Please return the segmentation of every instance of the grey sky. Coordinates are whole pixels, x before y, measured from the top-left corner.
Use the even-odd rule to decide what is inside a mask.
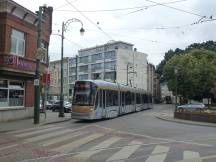
[[[184,48],[192,43],[216,39],[216,21],[213,21],[192,25],[191,24],[196,22],[203,16],[216,18],[216,0],[184,0],[174,3],[166,4],[166,5],[190,12],[196,15],[190,14],[160,5],[146,8],[139,8],[117,11],[107,12],[81,12],[87,17],[85,17],[78,12],[73,12],[75,7],[81,11],[89,11],[115,9],[129,8],[152,5],[155,4],[146,0],[93,0],[64,0],[60,1],[46,0],[15,0],[16,2],[33,11],[38,10],[39,6],[45,4],[54,8],[53,17],[53,35],[61,31],[61,26],[62,22],[72,18],[78,18],[83,22],[85,30],[86,31],[83,37],[79,35],[80,24],[75,22],[71,23],[65,35],[66,39],[64,45],[64,56],[74,56],[79,49],[90,47],[106,43],[112,39],[117,41],[120,40],[132,43],[141,52],[148,53],[148,61],[156,65],[162,60],[165,52],[170,49],[180,48]],[[52,35],[49,48],[51,60],[55,60],[60,59],[61,39],[59,36]],[[164,3],[178,1],[176,0],[151,0],[158,3]],[[99,30],[98,28],[102,29],[106,34]],[[91,21],[91,22],[85,18],[88,17]]]

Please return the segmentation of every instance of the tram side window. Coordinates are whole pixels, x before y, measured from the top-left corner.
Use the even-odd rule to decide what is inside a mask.
[[[136,95],[136,102],[137,104],[141,104],[141,100],[140,95],[138,92]]]
[[[148,96],[149,95],[145,94],[144,93],[143,98],[144,103],[148,103]]]
[[[113,93],[113,106],[118,106],[118,91],[112,91]]]
[[[131,93],[131,103],[134,104],[135,104],[135,93]]]
[[[121,105],[124,106],[125,106],[125,95],[126,93],[125,92],[121,92]]]
[[[126,105],[131,105],[131,100],[132,102],[131,97],[131,93],[130,92],[126,92],[125,101]]]
[[[107,90],[106,93],[106,106],[117,106],[118,104],[118,92],[116,91]]]

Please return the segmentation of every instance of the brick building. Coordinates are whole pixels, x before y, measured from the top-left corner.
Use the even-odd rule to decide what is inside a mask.
[[[34,87],[33,82],[35,75],[36,62],[35,57],[35,52],[37,48],[37,38],[38,32],[37,28],[38,20],[38,15],[11,0],[0,0],[0,122],[3,121],[14,120],[33,116],[34,98]],[[52,28],[52,7],[48,7],[44,6],[43,9],[42,40],[43,38],[42,45],[44,48],[48,49],[50,36]],[[40,70],[41,74],[47,72],[48,62],[48,54],[41,60],[41,66]]]

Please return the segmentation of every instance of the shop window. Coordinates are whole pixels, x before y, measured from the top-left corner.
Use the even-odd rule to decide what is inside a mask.
[[[19,56],[23,56],[24,58],[25,52],[25,33],[14,29],[12,29],[11,36],[11,53]]]
[[[9,106],[23,106],[24,96],[24,90],[16,90],[10,89],[9,92]]]
[[[12,81],[0,79],[0,108],[3,107],[11,107],[24,106],[24,96],[25,92],[24,87],[24,82],[16,81]]]

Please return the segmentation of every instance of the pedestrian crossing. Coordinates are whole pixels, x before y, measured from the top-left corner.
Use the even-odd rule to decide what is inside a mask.
[[[23,143],[30,143],[38,145],[41,147],[45,147],[57,154],[64,154],[68,156],[66,158],[87,160],[90,159],[98,158],[98,155],[108,152],[110,156],[105,159],[100,155],[101,159],[97,161],[112,162],[123,162],[134,161],[130,159],[132,157],[136,159],[136,154],[143,158],[143,162],[164,162],[168,161],[169,157],[172,153],[172,145],[169,145],[169,143],[159,143],[150,141],[148,146],[147,139],[143,140],[141,137],[137,139],[131,135],[126,136],[122,136],[116,133],[111,135],[111,130],[106,130],[99,131],[92,126],[83,127],[76,129],[66,128],[59,126],[48,127],[41,129],[30,129],[8,133],[9,134],[18,139],[23,140]],[[176,159],[175,161],[185,160],[188,162],[192,159],[200,157],[200,153],[195,151],[189,150],[180,150],[178,153],[182,155],[181,159]],[[0,147],[0,150],[3,151],[8,149],[12,149],[17,146],[11,143],[11,145]],[[140,152],[148,148],[152,151],[146,154],[141,156]],[[80,147],[82,149],[80,152]]]

